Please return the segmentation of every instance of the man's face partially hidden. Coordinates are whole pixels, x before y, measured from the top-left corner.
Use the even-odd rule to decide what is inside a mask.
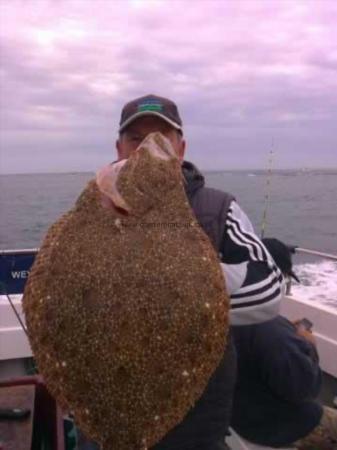
[[[180,133],[166,122],[158,117],[152,116],[144,116],[137,119],[128,126],[122,133],[116,143],[116,145],[118,156],[118,160],[127,159],[130,155],[139,145],[148,134],[152,132],[160,132],[169,139],[180,161],[182,161],[184,157],[185,147],[185,142]]]

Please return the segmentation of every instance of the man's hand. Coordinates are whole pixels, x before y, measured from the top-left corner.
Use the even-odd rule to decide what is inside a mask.
[[[303,324],[302,320],[295,320],[297,321],[293,321],[294,327],[295,325],[297,335],[301,336],[302,337],[310,342],[316,347],[316,341],[311,329],[309,329]]]

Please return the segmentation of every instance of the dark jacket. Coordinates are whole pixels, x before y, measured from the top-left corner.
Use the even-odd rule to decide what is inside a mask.
[[[188,413],[184,420],[168,433],[152,450],[213,450],[226,448],[223,443],[228,430],[232,405],[232,400],[236,375],[236,356],[231,336],[229,338],[227,348],[224,353],[223,359],[211,378],[202,396]],[[231,195],[218,190],[204,187],[204,178],[194,165],[184,160],[182,167],[186,183],[185,190],[191,206],[200,224],[208,235],[215,249],[219,252],[222,244],[222,238],[224,234],[226,217],[229,205],[233,198]]]
[[[238,357],[238,374],[233,406],[232,427],[242,436],[252,442],[262,445],[280,447],[288,445],[305,436],[319,423],[322,413],[322,407],[313,400],[317,395],[321,384],[321,373],[318,363],[317,353],[313,345],[303,338],[297,335],[294,325],[285,318],[279,316],[274,319],[260,324],[233,327],[233,335]]]

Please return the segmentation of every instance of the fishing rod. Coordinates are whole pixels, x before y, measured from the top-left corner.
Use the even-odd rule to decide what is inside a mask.
[[[265,233],[267,221],[267,213],[269,204],[270,196],[270,192],[271,180],[272,170],[274,151],[274,140],[273,138],[271,149],[269,153],[268,168],[268,173],[267,173],[265,197],[264,196],[265,204],[262,220],[261,227],[261,239],[263,239]]]

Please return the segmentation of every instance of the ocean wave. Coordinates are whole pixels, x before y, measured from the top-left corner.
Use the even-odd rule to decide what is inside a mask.
[[[295,297],[302,298],[306,300],[313,301],[337,308],[337,262],[324,260],[316,263],[308,263],[296,265],[294,266],[294,270],[301,282],[300,284],[294,283],[292,287],[292,295]]]

